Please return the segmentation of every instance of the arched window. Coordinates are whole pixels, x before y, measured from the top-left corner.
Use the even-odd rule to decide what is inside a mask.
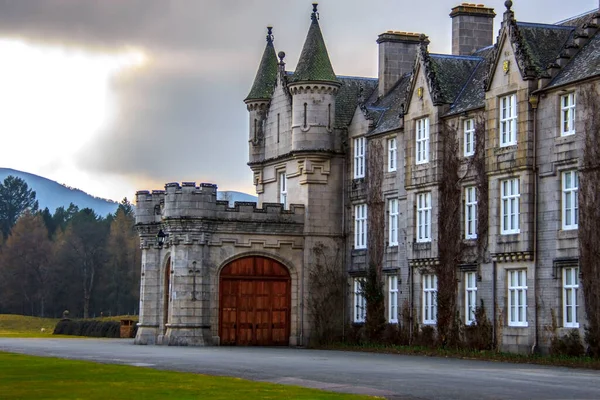
[[[328,122],[327,129],[330,130],[331,128],[331,104],[329,104],[328,107]]]
[[[258,134],[258,122],[256,118],[254,120],[253,140],[255,142],[256,142],[258,137],[257,132]]]

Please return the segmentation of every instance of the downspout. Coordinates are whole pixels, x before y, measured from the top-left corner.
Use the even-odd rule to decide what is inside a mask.
[[[493,308],[492,313],[492,331],[493,337],[492,339],[494,348],[498,349],[497,348],[498,344],[497,335],[497,317],[496,313],[497,305],[497,298],[496,294],[497,288],[497,262],[492,260],[492,304]]]
[[[537,213],[538,205],[538,179],[537,156],[537,111],[539,98],[536,94],[529,97],[529,102],[533,110],[533,172],[534,176],[533,183],[534,186],[533,191],[533,258],[534,280],[534,343],[531,349],[531,355],[538,351],[538,347],[539,332],[538,325],[538,264],[537,250],[538,232],[538,217]]]
[[[341,215],[342,221],[342,267],[344,270],[343,276],[346,277],[345,273],[347,269],[346,261],[347,241],[345,218],[346,216],[345,201],[347,190],[346,191],[347,183],[347,171],[346,156],[344,156],[342,162],[342,211]],[[342,307],[342,337],[345,341],[345,331],[347,311],[347,300],[348,295],[347,288],[347,283],[344,284],[344,289]]]

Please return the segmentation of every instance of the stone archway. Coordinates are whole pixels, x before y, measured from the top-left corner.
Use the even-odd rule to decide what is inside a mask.
[[[289,272],[286,267],[277,261],[266,257],[258,256],[249,256],[232,261],[222,269],[219,279],[219,333],[221,345],[262,346],[269,346],[288,345],[290,332],[291,288],[291,280]]]

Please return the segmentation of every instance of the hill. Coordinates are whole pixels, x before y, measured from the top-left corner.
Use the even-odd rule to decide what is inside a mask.
[[[118,203],[114,201],[92,196],[79,189],[72,188],[49,179],[33,174],[7,168],[0,168],[0,183],[9,175],[18,177],[22,179],[34,190],[41,210],[47,207],[53,214],[55,209],[62,206],[66,208],[72,203],[76,205],[80,208],[92,208],[98,215],[105,216],[110,213],[114,213],[118,207]],[[218,200],[228,200],[232,206],[235,201],[252,202],[257,202],[257,197],[245,193],[234,191],[218,191]]]
[[[18,177],[22,179],[36,192],[36,196],[39,203],[40,209],[48,208],[52,214],[60,206],[67,208],[72,203],[76,205],[80,208],[92,208],[99,216],[105,216],[110,213],[114,213],[118,207],[118,203],[113,201],[92,196],[78,189],[68,187],[46,178],[33,174],[7,168],[0,168],[0,181],[4,181],[5,178],[10,175]]]

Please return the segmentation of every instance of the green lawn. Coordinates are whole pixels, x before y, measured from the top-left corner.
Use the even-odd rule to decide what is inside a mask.
[[[52,333],[56,324],[59,320],[58,319],[33,317],[18,315],[4,314],[0,314],[0,337],[42,337],[46,338],[53,337]]]
[[[160,371],[147,368],[117,365],[108,365],[89,362],[30,356],[0,352],[0,399],[103,399],[161,399],[307,399],[370,399],[374,397],[341,394],[291,386],[256,382],[234,378],[216,377],[187,373]]]

